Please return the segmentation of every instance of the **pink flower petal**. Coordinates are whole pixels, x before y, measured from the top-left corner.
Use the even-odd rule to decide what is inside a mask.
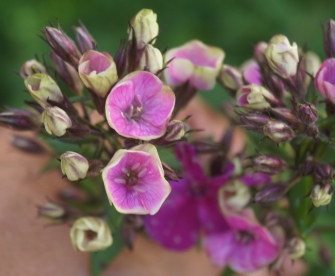
[[[256,84],[262,86],[261,76],[260,72],[260,68],[258,64],[255,60],[251,59],[242,65],[242,73],[244,78],[248,84]]]
[[[241,177],[240,178],[241,181],[246,185],[251,187],[255,186],[259,186],[266,185],[272,183],[272,177],[267,174],[260,172],[257,172],[253,173],[248,173]]]

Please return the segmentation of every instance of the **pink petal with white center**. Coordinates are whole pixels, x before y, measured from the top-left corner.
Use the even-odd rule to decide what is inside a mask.
[[[151,238],[163,246],[169,249],[181,251],[181,250],[185,250],[195,245],[199,238],[200,228],[200,223],[198,219],[196,210],[197,208],[197,202],[190,192],[188,180],[180,180],[178,181],[170,181],[172,188],[172,192],[158,212],[154,215],[145,217],[144,223],[146,231]]]
[[[157,151],[153,145],[147,144],[127,150],[118,150],[109,163],[103,170],[102,175],[108,197],[111,202],[119,212],[129,214],[154,214],[158,211],[162,204],[169,194],[171,189],[169,184],[164,178],[164,174],[162,166],[159,160]]]
[[[258,63],[254,60],[252,59],[250,60],[249,60],[242,65],[242,71],[243,77],[248,84],[256,84],[262,86],[261,75],[260,71],[260,67]]]
[[[177,59],[175,59],[170,62],[167,67],[164,71],[164,77],[167,84],[173,86],[182,84],[188,81],[192,75],[194,71],[194,66],[189,60],[181,58]]]
[[[161,82],[156,76],[149,72],[139,71],[130,74],[118,83],[112,90],[106,100],[106,115],[109,125],[117,131],[121,136],[144,140],[149,140],[158,138],[164,134],[175,104],[175,96],[172,90]]]

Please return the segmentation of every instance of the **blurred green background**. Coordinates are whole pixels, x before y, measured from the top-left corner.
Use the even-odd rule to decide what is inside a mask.
[[[1,88],[0,93],[0,106],[22,106],[23,99],[29,99],[29,95],[23,92],[25,88],[22,79],[13,72],[18,71],[24,61],[31,59],[36,55],[48,57],[49,51],[47,44],[40,39],[37,35],[49,21],[56,23],[57,18],[62,27],[69,35],[73,34],[71,26],[78,23],[78,19],[82,20],[98,43],[99,49],[114,54],[119,44],[119,39],[128,37],[126,32],[128,21],[142,8],[149,8],[154,10],[158,15],[161,33],[155,45],[162,50],[167,46],[173,47],[178,46],[196,37],[205,43],[220,47],[226,51],[225,63],[237,66],[252,55],[252,46],[260,40],[268,41],[274,34],[283,33],[292,41],[297,42],[301,46],[307,44],[309,48],[324,58],[321,25],[329,18],[335,18],[335,0],[241,0],[237,1],[229,0],[182,0],[159,1],[155,0],[107,0],[99,1],[77,0],[66,0],[48,1],[34,0],[22,1],[0,1],[0,8],[2,12],[0,19],[0,58],[1,62],[0,73]],[[214,92],[201,94],[218,107],[221,102],[216,100],[223,96],[221,88],[217,87]]]

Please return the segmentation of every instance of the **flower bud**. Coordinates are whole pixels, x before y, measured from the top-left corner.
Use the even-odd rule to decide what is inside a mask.
[[[76,220],[72,226],[70,231],[70,235],[73,247],[77,250],[85,252],[91,252],[105,249],[111,245],[113,240],[111,234],[110,229],[106,222],[101,219],[94,217],[83,217]]]
[[[300,172],[301,172],[303,176],[309,175],[313,173],[315,168],[315,162],[314,162],[312,157],[307,157],[303,162],[300,167]]]
[[[278,144],[279,143],[289,141],[294,137],[294,131],[286,124],[282,122],[278,121],[269,121],[268,123],[264,125],[263,130],[264,135],[268,138],[274,142]]]
[[[270,122],[270,117],[266,116],[267,115],[260,114],[254,113],[256,114],[242,114],[240,118],[241,122],[248,126],[255,127],[261,127],[265,125],[269,120]]]
[[[219,80],[223,87],[224,87],[230,90],[235,91],[239,90],[243,85],[242,75],[240,71],[236,68],[228,65],[223,65],[223,66],[220,71],[219,78]]]
[[[127,65],[127,55],[126,46],[126,42],[125,40],[121,40],[119,47],[114,56],[114,61],[116,65],[117,71],[117,73],[120,79],[122,77],[126,69]]]
[[[305,254],[306,248],[305,242],[300,238],[296,237],[294,237],[288,242],[287,246],[287,250],[290,257],[290,258],[294,260],[297,259],[301,257]]]
[[[9,110],[2,112],[0,112],[0,124],[1,126],[20,131],[33,130],[37,130],[40,126],[40,122],[39,117],[37,114],[27,110],[13,109],[9,109]]]
[[[255,60],[251,59],[247,61],[241,66],[241,70],[243,75],[243,79],[249,84],[255,84],[261,86],[262,84],[262,78],[260,70],[261,70],[259,65]]]
[[[333,77],[335,73],[335,58],[332,58],[325,60],[321,65],[315,77],[314,82],[316,88],[325,99],[335,105],[335,78]]]
[[[276,183],[274,184],[265,186],[261,189],[259,190],[255,196],[255,201],[260,203],[264,203],[265,204],[274,202],[280,199],[287,193],[288,189],[288,188],[287,184],[283,183]]]
[[[21,67],[20,72],[20,76],[24,79],[36,73],[40,73],[47,74],[47,71],[44,65],[37,61],[38,60],[33,59],[33,60],[26,61]]]
[[[38,206],[38,215],[46,218],[55,219],[63,217],[65,214],[66,213],[64,207],[61,206],[57,204],[49,202],[49,203],[46,204],[42,206]]]
[[[290,109],[286,108],[285,108],[279,107],[281,108],[271,108],[272,113],[279,119],[284,121],[287,123],[292,124],[296,124],[300,122],[298,118],[296,116]]]
[[[321,61],[317,54],[316,54],[313,52],[309,51],[305,54],[304,59],[304,69],[305,73],[303,75],[303,83],[306,90],[307,90],[310,84],[311,80],[311,76],[314,77],[315,77],[316,74],[321,65]]]
[[[331,19],[329,19],[323,29],[324,33],[324,49],[327,57],[330,58],[335,57],[335,21]]]
[[[266,173],[273,174],[277,174],[282,172],[287,169],[287,163],[283,160],[275,156],[267,155],[261,155],[254,158],[253,159],[253,166],[255,170]]]
[[[315,122],[317,120],[318,116],[318,112],[315,106],[309,103],[304,103],[306,104],[298,104],[297,107],[297,114],[299,118],[303,123],[307,124],[311,124]]]
[[[46,152],[42,145],[38,143],[34,140],[30,138],[13,135],[10,139],[10,143],[15,147],[20,150],[29,153],[38,154]]]
[[[278,103],[278,101],[274,96],[273,94],[263,87],[258,85],[252,84],[253,85],[249,85],[241,87],[238,91],[236,95],[236,97],[237,105],[242,107],[248,110],[258,110],[268,108],[271,106],[271,103]]]
[[[72,122],[71,120],[65,111],[58,107],[46,107],[43,113],[42,112],[41,120],[44,124],[46,131],[50,134],[54,134],[59,137],[64,135],[66,132],[66,130],[72,126]]]
[[[325,181],[331,181],[333,176],[333,170],[331,166],[327,164],[323,163],[319,163],[321,164],[317,164],[317,165],[315,168],[315,179],[317,183],[322,183]]]
[[[82,26],[77,27],[73,27],[73,29],[75,33],[76,39],[80,51],[83,55],[86,51],[91,50],[96,50],[97,47],[95,46],[97,45],[94,39],[83,24],[80,21],[80,25]]]
[[[249,188],[242,182],[238,180],[233,180],[228,183],[220,188],[218,194],[218,199],[221,210],[224,214],[227,211],[232,211],[236,212],[240,211],[250,202],[251,198],[251,194]]]
[[[268,46],[269,45],[265,42],[261,41],[262,42],[257,43],[255,47],[254,48],[254,58],[258,61],[256,62],[262,63],[266,62],[265,52]]]
[[[44,33],[46,37],[48,43],[54,52],[61,58],[65,61],[76,67],[78,66],[78,62],[81,56],[81,55],[74,42],[74,41],[67,36],[59,26],[58,30],[57,28],[50,27],[46,27],[45,29],[44,27]]]
[[[272,37],[266,50],[265,55],[269,65],[273,71],[283,78],[286,79],[296,75],[298,62],[299,62],[298,49],[297,44],[293,42],[292,47],[289,41],[286,36],[282,35],[277,35]]]
[[[148,71],[154,74],[155,74],[163,68],[163,58],[161,53],[158,49],[153,47],[153,46],[149,44],[147,45],[146,45],[142,54],[139,62],[139,66],[140,70]]]
[[[331,184],[329,183],[324,184],[326,185],[316,185],[312,188],[310,196],[314,206],[317,207],[329,204],[332,198],[333,190],[333,188]]]
[[[70,89],[73,93],[77,95],[81,95],[83,89],[83,85],[80,79],[79,78],[77,71],[74,67],[66,62],[63,61],[58,55],[53,52],[51,52],[50,57],[52,63],[58,76],[59,76]]]
[[[128,28],[129,37],[129,41],[135,39],[137,45],[137,49],[143,49],[146,44],[150,43],[154,44],[155,39],[158,35],[159,29],[157,22],[157,14],[152,11],[153,10],[147,9],[143,9],[138,12],[134,18],[130,21],[131,28]]]
[[[158,139],[161,140],[166,143],[173,142],[181,139],[185,136],[188,125],[185,123],[181,121],[177,120],[174,120],[169,122],[167,128],[166,133],[162,138]]]
[[[112,57],[108,53],[104,52],[101,53],[93,50],[89,50],[82,56],[79,62],[78,72],[81,79],[87,88],[93,91],[97,95],[102,98],[105,98],[113,85],[117,82],[118,78],[116,66]]]
[[[28,90],[30,94],[34,99],[36,101],[43,107],[50,106],[48,100],[59,103],[63,102],[64,98],[62,93],[56,82],[48,75],[40,73],[36,73],[28,77],[24,81],[25,85]]]
[[[76,181],[80,179],[84,179],[86,177],[89,167],[89,163],[87,159],[83,156],[75,152],[67,151],[67,152],[63,154],[60,156],[61,164],[61,170],[63,174],[67,176],[67,178],[71,181]]]

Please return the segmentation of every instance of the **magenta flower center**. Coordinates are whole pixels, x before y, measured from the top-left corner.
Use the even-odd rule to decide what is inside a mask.
[[[114,181],[119,184],[124,185],[128,188],[132,188],[133,189],[138,190],[138,192],[145,192],[143,187],[137,187],[135,186],[141,183],[142,176],[143,178],[146,174],[147,170],[147,168],[141,168],[140,163],[137,163],[130,167],[125,167],[121,169],[121,175],[117,178]]]
[[[250,243],[255,240],[255,238],[254,234],[249,231],[244,230],[240,230],[236,232],[235,237],[238,242],[245,245]]]
[[[141,118],[141,114],[143,114],[144,110],[142,101],[140,95],[136,94],[133,101],[129,107],[124,113],[123,111],[123,115],[128,121],[133,120],[139,119]]]

